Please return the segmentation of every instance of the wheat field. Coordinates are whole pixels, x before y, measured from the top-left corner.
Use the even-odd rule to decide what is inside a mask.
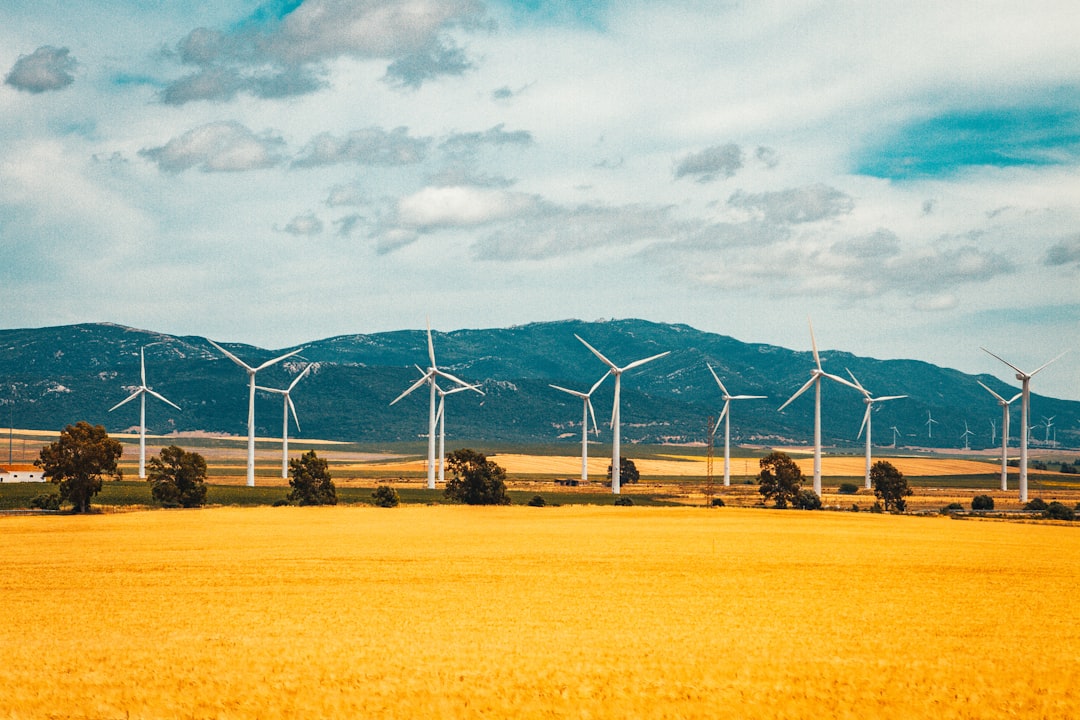
[[[396,508],[225,508],[80,516],[0,518],[7,551],[0,557],[0,594],[7,620],[0,651],[0,717],[9,718],[627,718],[936,718],[1075,717],[1080,696],[1080,598],[1080,534],[1075,527],[839,513],[689,508],[419,506]]]

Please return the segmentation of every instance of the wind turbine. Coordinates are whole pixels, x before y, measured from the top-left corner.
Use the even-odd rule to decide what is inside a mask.
[[[864,428],[866,430],[865,461],[865,488],[869,490],[871,486],[870,472],[871,468],[871,436],[872,424],[871,417],[874,403],[906,398],[906,395],[892,396],[872,397],[870,392],[865,389],[848,368],[848,373],[855,385],[864,395],[863,401],[866,405],[866,409],[860,429],[859,434],[860,437]],[[893,444],[895,448],[895,433]]]
[[[579,336],[574,336],[605,364],[609,366],[611,374],[615,375],[615,382],[613,408],[611,423],[613,434],[612,479],[612,488],[613,494],[620,494],[620,400],[621,375],[626,371],[668,355],[670,351],[665,352],[636,361],[622,367],[618,367],[602,354]]]
[[[969,428],[968,424],[965,420],[965,431],[961,434],[961,438],[963,439],[965,444],[964,447],[965,451],[970,450],[969,437],[974,434]]]
[[[1016,374],[1016,378],[1022,382],[1021,419],[1022,427],[1020,453],[1019,482],[1019,499],[1023,502],[1027,502],[1028,498],[1027,477],[1028,435],[1029,431],[1028,424],[1030,401],[1030,381],[1032,377],[1063,356],[1065,352],[1061,353],[1032,372],[1026,373],[985,348],[980,349],[1014,370]]]
[[[928,419],[926,423],[928,430],[928,438],[932,440],[932,424],[938,424],[938,422],[932,418],[931,412],[928,408]]]
[[[588,455],[587,447],[588,431],[588,421],[591,414],[594,431],[598,434],[598,428],[596,424],[595,415],[591,401],[591,396],[610,374],[610,369],[595,383],[587,393],[569,389],[550,383],[550,387],[583,399],[582,444],[582,461],[581,482],[588,482],[588,469],[587,465]]]
[[[255,376],[257,372],[301,352],[303,347],[297,349],[278,357],[265,362],[257,367],[250,366],[212,340],[207,340],[228,358],[241,367],[247,372],[249,379],[248,443],[247,450],[247,486],[251,487],[255,485],[254,475],[255,457],[255,412],[254,408],[255,390]]]
[[[820,382],[822,378],[826,377],[847,386],[859,390],[858,386],[838,376],[827,373],[823,371],[813,331],[812,322],[810,322],[810,330],[815,367],[811,371],[811,378],[792,396],[778,409],[781,411],[813,385],[815,389],[814,449],[814,458],[813,467],[814,471],[813,486],[814,492],[820,497],[822,492],[821,487],[821,399]]]
[[[892,426],[891,429],[893,433],[893,438],[892,447],[894,450],[897,446],[897,440],[898,436],[902,435],[899,430],[896,426]]]
[[[429,384],[429,418],[427,472],[427,489],[435,489],[435,460],[436,424],[437,416],[436,397],[438,390],[436,386],[436,378],[441,376],[461,386],[476,389],[464,381],[438,368],[436,361],[429,320],[427,326],[427,343],[430,365],[426,371],[421,370],[423,376],[390,403],[391,406],[425,384]]]
[[[182,408],[170,401],[160,394],[149,388],[146,383],[144,348],[140,348],[140,374],[141,384],[131,395],[111,408],[109,413],[136,398],[140,398],[140,434],[139,479],[146,479],[145,466],[145,434],[146,430],[145,413],[145,396],[149,394],[179,410]]]
[[[288,478],[288,438],[289,416],[290,409],[298,430],[300,429],[295,407],[291,399],[290,393],[304,376],[311,370],[312,365],[308,364],[304,369],[292,382],[287,389],[283,390],[259,386],[255,389],[274,394],[279,394],[283,396],[283,422],[282,445],[282,479]]]
[[[724,486],[730,486],[730,459],[729,454],[730,432],[730,402],[734,400],[755,399],[766,399],[768,396],[744,395],[731,396],[711,366],[707,364],[709,370],[722,392],[724,403],[722,411],[713,430],[714,434],[719,427],[722,420],[725,424],[724,443]]]
[[[482,395],[484,394],[478,386],[472,385],[460,386],[444,390],[436,384],[436,391],[439,396],[439,400],[437,412],[437,420],[439,427],[439,439],[438,443],[439,465],[438,482],[445,483],[445,410],[444,405],[445,397],[449,395],[467,390],[472,390]]]
[[[1043,420],[1046,428],[1046,432],[1045,443],[1050,446],[1050,431],[1052,427],[1054,427],[1053,421],[1057,416],[1051,416],[1047,419],[1044,415]]]
[[[995,420],[991,418],[989,421],[991,425],[992,431],[992,435],[991,444],[993,445],[996,441],[996,436],[997,426]]]
[[[1016,400],[1021,397],[1022,393],[1018,393],[1008,400],[1003,397],[991,389],[980,381],[976,382],[995,397],[1002,408],[1002,443],[1001,466],[1001,491],[1007,491],[1007,454],[1010,418],[1009,415],[1009,406]]]

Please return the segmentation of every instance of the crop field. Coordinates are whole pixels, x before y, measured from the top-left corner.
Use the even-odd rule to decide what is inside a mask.
[[[0,718],[250,718],[305,717],[423,718],[542,717],[935,718],[1075,717],[1080,699],[1080,625],[1080,531],[1071,526],[856,514],[689,508],[411,506],[396,508],[229,508],[77,516],[0,518],[6,550],[0,558],[0,596],[8,623],[0,647]]]

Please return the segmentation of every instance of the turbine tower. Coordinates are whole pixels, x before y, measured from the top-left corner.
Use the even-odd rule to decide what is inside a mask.
[[[1007,491],[1007,453],[1010,421],[1009,410],[1011,403],[1021,397],[1023,393],[1018,393],[1008,400],[1003,397],[991,389],[980,381],[976,382],[996,398],[1003,411],[1002,422],[1001,484],[1001,491]]]
[[[980,349],[1009,367],[1016,372],[1016,378],[1022,382],[1021,398],[1021,425],[1022,429],[1021,438],[1019,469],[1019,498],[1023,503],[1028,501],[1027,472],[1028,446],[1028,423],[1030,403],[1030,382],[1031,378],[1064,355],[1064,351],[1032,372],[1026,373],[985,348]]]
[[[612,478],[612,494],[620,494],[620,399],[621,375],[626,371],[668,355],[670,351],[665,352],[636,361],[622,367],[617,366],[583,339],[575,334],[576,338],[581,342],[598,358],[610,368],[609,372],[615,376],[615,382],[613,408],[611,423],[613,433]]]
[[[465,388],[474,389],[477,393],[484,394],[468,383],[438,368],[436,361],[429,320],[427,326],[427,343],[430,365],[426,371],[421,370],[423,376],[390,403],[391,406],[425,384],[429,384],[429,418],[428,441],[427,476],[427,489],[435,489],[435,453],[437,413],[436,398],[437,392],[436,379],[440,376]]]
[[[459,392],[467,390],[472,390],[482,395],[484,394],[478,386],[472,385],[455,387],[449,390],[444,390],[436,384],[436,391],[439,397],[437,413],[437,422],[439,426],[439,434],[438,447],[439,461],[438,482],[445,483],[445,407],[444,402],[446,396]]]
[[[721,422],[725,422],[724,443],[724,487],[730,486],[730,457],[729,453],[730,437],[730,404],[732,400],[759,399],[766,399],[768,396],[744,395],[731,396],[710,364],[706,365],[721,390],[724,403],[721,413],[713,430],[714,435],[719,428]]]
[[[588,481],[588,468],[587,464],[588,456],[587,446],[589,417],[591,416],[594,432],[599,433],[591,400],[591,396],[610,374],[610,369],[595,383],[587,393],[569,389],[553,384],[548,386],[582,399],[583,403],[582,442],[582,464],[581,479],[583,483]]]
[[[283,396],[283,421],[282,444],[282,479],[288,479],[288,438],[289,416],[290,410],[299,432],[300,428],[296,412],[295,407],[291,399],[291,392],[299,382],[311,370],[312,365],[308,364],[304,369],[292,382],[287,389],[283,390],[259,386],[255,389],[274,394],[279,394]]]
[[[864,395],[863,401],[867,405],[857,438],[862,435],[862,430],[866,429],[865,454],[865,489],[871,489],[870,473],[871,469],[871,444],[872,424],[871,417],[874,403],[906,398],[906,395],[894,396],[884,396],[875,398],[861,385],[848,368],[848,373],[855,385]],[[895,427],[893,445],[895,448]]]
[[[256,383],[255,376],[257,372],[301,352],[303,347],[297,349],[263,363],[257,367],[250,366],[212,340],[208,340],[211,344],[231,360],[245,370],[249,378],[248,440],[247,449],[247,486],[251,487],[255,485],[254,473],[255,463],[255,412],[254,405]]]
[[[149,388],[146,383],[146,377],[144,353],[144,348],[140,348],[140,372],[141,384],[131,395],[111,408],[109,413],[136,398],[140,398],[140,446],[138,471],[140,479],[146,479],[145,466],[145,436],[146,432],[145,409],[145,398],[147,394],[151,395],[179,410],[182,408],[170,401],[160,394]]]
[[[812,322],[810,322],[810,330],[815,367],[811,371],[811,378],[777,410],[781,411],[813,385],[815,389],[814,449],[813,471],[814,469],[813,486],[815,494],[820,498],[822,493],[821,484],[821,395],[820,382],[822,378],[826,377],[854,389],[859,390],[857,386],[838,376],[827,373],[823,371],[813,331]]]

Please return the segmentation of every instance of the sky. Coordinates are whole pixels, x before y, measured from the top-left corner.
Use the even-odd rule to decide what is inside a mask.
[[[98,321],[276,349],[336,335],[422,328],[486,328],[562,319],[638,318],[684,324],[744,340],[808,351],[810,317],[820,347],[880,358],[911,358],[1016,382],[1011,370],[979,349],[983,346],[1027,371],[1070,349],[1033,381],[1034,392],[1080,400],[1080,4],[1073,2],[805,2],[461,0],[97,0],[9,0],[0,11],[0,328],[25,328]]]

